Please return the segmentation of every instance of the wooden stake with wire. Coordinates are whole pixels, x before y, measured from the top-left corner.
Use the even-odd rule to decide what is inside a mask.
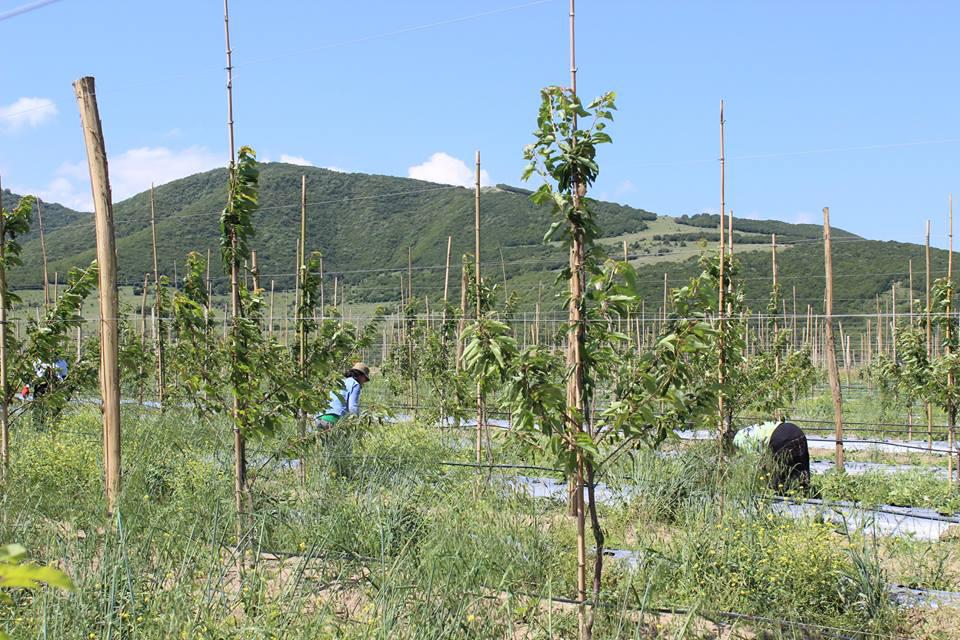
[[[96,97],[94,77],[83,77],[73,84],[80,111],[87,154],[95,212],[96,246],[99,280],[100,318],[100,380],[102,397],[105,488],[108,515],[114,514],[120,493],[121,473],[120,375],[118,359],[119,345],[119,309],[117,283],[117,259],[112,206],[106,151]]]
[[[44,306],[49,308],[50,302],[49,292],[48,261],[45,242],[45,231],[42,213],[42,203],[38,197],[36,200],[40,243],[42,263]]]
[[[827,362],[829,380],[834,407],[835,439],[835,466],[837,471],[844,472],[844,466],[842,400],[836,356],[832,322],[833,304],[833,279],[829,208],[825,206],[823,210],[824,220],[824,255],[826,294],[824,325],[825,329],[825,354]]]
[[[926,220],[925,249],[926,270],[925,277],[926,303],[926,343],[928,360],[932,358],[932,336],[931,303],[930,297],[931,289],[931,269],[930,246],[930,220]],[[931,401],[926,401],[926,407],[928,434],[928,451],[932,451],[933,431],[933,409]]]
[[[6,214],[2,207],[2,186],[0,186],[0,479],[5,482],[10,461],[9,442],[9,411],[7,390],[8,386],[7,357],[7,306],[6,257]]]
[[[150,196],[150,220],[155,300],[154,304],[156,321],[154,335],[154,346],[156,362],[157,399],[159,406],[163,411],[165,396],[165,362],[163,322],[163,309],[159,278],[157,235],[156,231],[154,187],[151,183]]]

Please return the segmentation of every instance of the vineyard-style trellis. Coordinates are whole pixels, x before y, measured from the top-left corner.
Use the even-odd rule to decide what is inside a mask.
[[[293,252],[296,266],[292,301],[275,305],[282,292],[258,270],[254,230],[259,198],[259,172],[254,149],[234,143],[229,11],[224,1],[230,158],[227,201],[219,219],[220,264],[230,283],[229,300],[220,307],[211,285],[214,258],[193,252],[184,258],[182,274],[171,281],[158,267],[154,198],[149,199],[154,273],[144,274],[140,310],[120,311],[108,170],[93,77],[75,82],[88,156],[95,206],[97,260],[50,289],[40,203],[28,196],[0,216],[0,451],[5,471],[12,455],[8,429],[27,413],[51,415],[71,401],[90,396],[98,377],[104,424],[104,471],[107,512],[114,512],[120,492],[121,396],[168,411],[190,411],[203,420],[227,420],[232,428],[238,547],[245,543],[242,523],[255,509],[247,467],[247,440],[275,438],[286,421],[297,424],[296,437],[283,445],[295,453],[317,440],[310,421],[338,386],[344,363],[361,358],[381,367],[385,405],[440,422],[475,420],[476,465],[495,465],[489,422],[499,412],[506,417],[513,437],[531,452],[552,454],[570,482],[570,513],[577,521],[577,600],[581,637],[591,637],[593,607],[600,603],[604,539],[595,493],[597,473],[624,449],[658,445],[681,428],[715,426],[721,463],[738,421],[790,417],[798,401],[815,391],[825,368],[833,402],[836,467],[843,470],[845,433],[857,433],[858,425],[843,424],[843,394],[856,392],[855,375],[899,403],[907,414],[907,436],[924,435],[932,452],[935,430],[947,437],[948,481],[953,484],[959,339],[952,275],[952,200],[950,206],[950,249],[946,277],[932,279],[928,227],[924,297],[915,297],[911,262],[907,313],[898,312],[896,284],[883,310],[878,297],[875,313],[834,314],[830,211],[824,208],[825,301],[822,313],[813,303],[798,310],[795,287],[790,311],[778,269],[776,236],[771,237],[770,297],[765,309],[748,308],[735,252],[732,216],[726,206],[723,103],[720,108],[721,196],[718,251],[703,249],[698,276],[671,288],[664,273],[662,302],[645,300],[625,243],[620,260],[599,242],[601,221],[594,215],[587,194],[599,174],[598,150],[612,141],[607,131],[616,110],[613,92],[584,104],[576,92],[574,0],[570,1],[570,86],[543,88],[533,142],[524,149],[525,177],[541,179],[532,201],[552,209],[554,222],[544,237],[565,247],[570,261],[560,274],[566,289],[552,306],[539,290],[532,311],[520,311],[520,295],[506,290],[506,272],[501,252],[502,283],[484,274],[480,235],[483,201],[477,152],[474,219],[474,253],[461,255],[459,281],[451,286],[451,237],[442,271],[442,298],[414,291],[412,254],[399,278],[398,303],[353,313],[347,308],[345,285],[307,238],[307,176],[301,181],[299,234]],[[8,317],[16,298],[5,275],[20,264],[17,238],[29,231],[35,210],[43,249],[44,297],[34,317]],[[18,400],[22,385],[41,383],[51,363],[70,353],[71,373],[42,396]],[[96,290],[100,297],[95,329],[84,313],[84,302]],[[595,546],[592,575],[588,572],[587,529]],[[311,473],[301,453],[299,473]],[[934,425],[935,413],[942,413],[947,423]]]

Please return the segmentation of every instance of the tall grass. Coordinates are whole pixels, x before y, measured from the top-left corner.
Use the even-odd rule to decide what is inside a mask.
[[[227,425],[181,415],[126,412],[124,426],[124,489],[118,515],[109,522],[103,515],[99,419],[94,408],[69,412],[55,430],[37,433],[23,424],[16,432],[11,480],[1,491],[0,539],[24,543],[40,561],[59,563],[78,584],[75,593],[15,593],[16,607],[0,610],[0,623],[15,637],[62,638],[568,638],[575,632],[574,527],[561,501],[531,498],[488,471],[437,465],[440,460],[468,460],[455,435],[411,423],[347,425],[313,445],[306,454],[307,482],[281,456],[268,462],[277,442],[251,446],[256,513],[239,559],[233,512]],[[653,615],[670,607],[707,613],[729,611],[808,623],[864,628],[876,617],[884,630],[897,625],[882,601],[872,596],[870,609],[859,606],[863,572],[842,536],[822,525],[783,520],[758,499],[764,483],[747,461],[736,461],[718,471],[713,451],[703,446],[667,458],[643,453],[621,459],[602,479],[620,498],[601,506],[611,542],[638,551],[636,564],[611,560],[605,583],[604,603],[595,630],[597,638],[694,637],[714,632],[693,615]],[[794,627],[752,621],[775,636],[792,637]],[[505,462],[513,455],[506,445],[497,451]]]

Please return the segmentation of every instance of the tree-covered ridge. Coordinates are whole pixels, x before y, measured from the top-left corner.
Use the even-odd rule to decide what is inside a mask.
[[[474,193],[469,189],[389,176],[342,173],[319,168],[269,163],[262,165],[261,209],[256,218],[257,234],[253,241],[262,273],[277,275],[278,285],[287,286],[293,272],[295,239],[298,230],[301,175],[307,175],[308,250],[322,250],[328,271],[354,272],[407,266],[407,249],[411,246],[414,266],[435,265],[444,261],[447,235],[453,236],[453,256],[472,251]],[[174,260],[181,264],[189,251],[216,250],[217,217],[225,199],[225,169],[216,169],[156,187],[155,202],[160,270],[172,275]],[[544,226],[549,226],[549,209],[533,205],[522,190],[499,187],[484,188],[482,203],[483,260],[498,260],[498,249],[533,245],[539,250]],[[114,205],[121,280],[135,281],[152,269],[149,192],[144,192]],[[66,209],[57,210],[44,208],[50,271],[65,272],[69,266],[87,263],[95,251],[92,216]],[[636,208],[599,201],[594,205],[604,220],[605,236],[641,231],[657,215]],[[33,233],[25,239],[25,264],[15,285],[37,284],[40,279],[39,237]]]
[[[802,239],[815,239],[822,238],[823,230],[822,225],[803,223],[788,223],[775,220],[758,220],[733,217],[733,230],[749,233],[756,233],[768,235],[776,234],[780,242],[787,243]],[[692,216],[685,214],[675,218],[679,224],[702,228],[717,229],[719,224],[719,214],[700,213]],[[836,238],[859,237],[841,229],[833,229],[831,234]]]
[[[301,175],[307,175],[308,251],[323,251],[325,272],[347,283],[350,302],[398,300],[400,272],[405,276],[408,246],[412,249],[414,292],[420,300],[429,295],[432,304],[442,298],[447,236],[453,237],[449,300],[459,301],[459,255],[473,252],[473,190],[396,177],[346,173],[277,163],[262,164],[260,209],[256,216],[253,242],[265,287],[272,279],[280,290],[291,286],[298,229]],[[521,309],[532,309],[539,297],[545,309],[560,305],[552,290],[557,271],[567,264],[566,252],[556,246],[542,244],[543,229],[549,226],[549,212],[530,203],[528,190],[503,184],[482,189],[482,258],[485,278],[500,284],[506,274],[508,292],[519,293]],[[766,309],[770,282],[769,233],[777,233],[778,243],[797,245],[779,250],[779,271],[784,296],[792,309],[792,287],[797,286],[798,310],[823,309],[822,227],[734,218],[735,241],[749,307]],[[664,254],[651,263],[632,249],[650,309],[660,306],[664,275],[675,285],[699,273],[695,258],[700,247],[716,240],[716,230],[707,226],[717,219],[706,214],[670,219],[644,210],[597,201],[593,205],[607,239],[623,237],[630,245],[639,235],[653,241]],[[181,276],[189,251],[217,255],[218,218],[226,200],[226,169],[216,169],[156,187],[155,198],[160,271],[172,278],[176,261]],[[898,282],[898,308],[906,311],[908,259],[913,259],[915,298],[923,283],[923,246],[866,240],[835,228],[836,311],[862,311],[872,309],[877,295],[888,297],[892,283]],[[42,204],[51,276],[58,270],[61,282],[71,266],[88,264],[94,256],[93,216],[51,203]],[[152,269],[149,191],[115,204],[121,282],[141,282]],[[24,265],[10,275],[14,286],[38,286],[42,275],[37,224],[22,240]],[[934,278],[946,270],[946,252],[933,250]],[[211,273],[215,291],[224,292],[228,281],[217,267]],[[607,249],[613,257],[620,257],[620,240],[612,240]],[[4,192],[4,206],[14,207],[20,196]],[[659,224],[672,225],[663,235],[656,231]]]

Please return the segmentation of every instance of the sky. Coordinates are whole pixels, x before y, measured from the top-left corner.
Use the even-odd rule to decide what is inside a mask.
[[[874,239],[922,242],[926,218],[932,220],[933,244],[946,247],[949,193],[960,194],[957,59],[954,42],[960,3],[950,1],[810,0],[804,2],[671,0],[580,0],[577,4],[578,91],[585,101],[606,91],[617,91],[618,116],[608,130],[615,141],[599,150],[600,177],[591,195],[669,215],[719,211],[719,103],[726,101],[726,201],[735,216],[821,223],[823,206],[830,206],[832,224]],[[230,8],[237,144],[254,146],[261,160],[295,162],[346,171],[406,176],[452,184],[471,184],[475,149],[481,151],[484,184],[521,184],[523,146],[532,140],[541,86],[569,83],[568,0],[354,0],[350,2],[232,0]],[[0,178],[4,187],[77,208],[92,208],[79,116],[71,83],[83,75],[95,76],[115,201],[190,173],[226,165],[228,159],[223,10],[220,0],[168,0],[158,3],[111,0],[0,0],[0,88]]]

